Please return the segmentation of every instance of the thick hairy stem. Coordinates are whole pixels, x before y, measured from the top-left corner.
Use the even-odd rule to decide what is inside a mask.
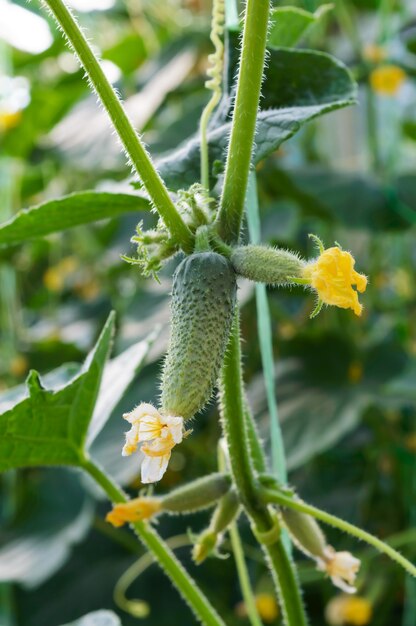
[[[265,57],[269,13],[270,7],[270,0],[247,0],[242,47],[233,120],[227,155],[224,183],[218,220],[220,233],[226,242],[234,242],[238,240],[241,226],[252,154]]]
[[[62,0],[42,0],[49,8],[75,52],[103,106],[108,114],[131,162],[138,174],[155,207],[176,241],[188,253],[192,252],[193,240],[192,234],[174,205],[166,187],[156,170],[145,148],[133,127],[116,93],[105,75],[101,66],[76,21]]]
[[[238,312],[236,314],[220,379],[221,411],[224,431],[228,446],[232,476],[245,510],[251,520],[256,537],[260,539],[275,581],[286,626],[305,626],[307,622],[302,604],[300,592],[293,566],[282,544],[277,520],[259,498],[261,488],[257,480],[250,451],[242,378]],[[251,436],[255,435],[255,431],[251,430]]]
[[[371,545],[381,552],[387,555],[394,561],[401,565],[409,574],[416,577],[416,567],[409,561],[393,548],[389,545],[371,534],[337,517],[319,509],[300,500],[289,497],[280,492],[269,489],[264,489],[262,498],[265,503],[275,503],[307,514],[327,524],[337,528]]]
[[[200,590],[196,584],[154,529],[147,522],[135,522],[132,526],[137,536],[153,555],[166,574],[195,614],[204,626],[226,626]],[[85,459],[82,467],[104,491],[112,503],[127,503],[127,497],[123,492],[105,473],[99,466],[89,459]]]

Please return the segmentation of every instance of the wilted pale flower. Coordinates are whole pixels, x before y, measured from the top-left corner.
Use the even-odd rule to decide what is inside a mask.
[[[152,518],[160,511],[162,506],[159,498],[153,497],[140,497],[130,500],[129,502],[116,504],[106,517],[106,521],[110,522],[113,526],[118,527],[122,526],[126,523],[131,522],[147,520]]]
[[[142,403],[132,411],[122,416],[132,425],[126,436],[126,441],[122,453],[125,457],[136,451],[139,444],[141,444],[141,451],[144,455],[141,467],[141,479],[143,483],[150,483],[159,481],[166,471],[173,447],[181,442],[183,438],[183,418],[178,416],[162,416],[157,409],[150,404]]]
[[[346,593],[355,593],[356,590],[354,586],[356,577],[361,563],[359,559],[355,558],[352,554],[346,551],[336,552],[332,546],[327,545],[323,553],[322,557],[317,560],[318,569],[327,573],[330,577],[334,585]]]
[[[350,308],[354,311],[356,315],[361,315],[363,308],[358,299],[358,292],[364,292],[367,285],[367,277],[354,270],[355,261],[352,255],[336,246],[325,250],[322,245],[320,256],[316,260],[309,263],[304,267],[302,277],[304,282],[317,291],[320,302],[330,305],[334,305],[346,309]]]
[[[372,605],[369,600],[363,597],[344,595],[340,595],[331,599],[326,608],[325,615],[327,622],[332,626],[342,626],[346,625],[355,626],[365,626],[370,623],[372,615]]]

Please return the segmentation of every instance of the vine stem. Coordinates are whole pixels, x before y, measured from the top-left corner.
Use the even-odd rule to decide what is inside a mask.
[[[229,527],[228,531],[232,550],[238,575],[240,588],[246,609],[248,618],[252,626],[263,626],[256,604],[254,592],[252,587],[246,562],[242,543],[238,529],[237,517]],[[218,467],[219,471],[223,472],[227,471],[227,460],[221,445],[218,445]],[[247,415],[245,412],[246,423],[249,435],[249,426],[252,422],[247,422]],[[260,469],[263,471],[263,464]]]
[[[214,91],[208,103],[204,109],[200,119],[200,131],[201,143],[200,147],[201,165],[201,185],[209,192],[210,185],[209,180],[209,150],[207,133],[208,125],[212,112],[214,111],[220,100],[221,96],[221,92]]]
[[[261,356],[265,382],[267,400],[269,412],[272,455],[272,470],[278,478],[281,484],[287,484],[287,474],[286,459],[275,394],[274,363],[273,351],[272,328],[269,306],[267,296],[266,286],[260,282],[255,284],[257,316],[257,330],[259,339]],[[250,242],[257,245],[261,243],[261,232],[257,190],[256,174],[253,170],[250,174],[247,195],[247,220]]]
[[[265,60],[270,0],[247,0],[239,71],[238,76],[236,97],[231,132],[226,161],[224,183],[218,220],[219,231],[224,240],[229,243],[238,241],[243,214],[254,140],[264,64]]]
[[[408,573],[416,578],[416,567],[392,547],[376,537],[352,524],[302,501],[293,499],[279,492],[269,489],[264,489],[262,498],[264,503],[275,503],[307,514],[327,524],[337,528],[371,545],[381,552],[387,555],[394,561],[401,565]]]
[[[236,565],[240,587],[249,619],[252,626],[263,626],[257,608],[244,556],[243,549],[237,525],[235,522],[229,527],[229,534],[233,553]]]
[[[192,234],[177,210],[164,183],[155,168],[151,159],[134,128],[118,96],[105,75],[101,66],[72,14],[62,0],[41,0],[50,10],[77,56],[89,79],[90,83],[108,114],[131,162],[137,172],[155,207],[172,235],[187,253],[192,252],[193,240]]]
[[[244,508],[251,521],[255,535],[260,540],[275,582],[284,619],[286,626],[306,626],[306,619],[294,567],[282,543],[276,518],[272,516],[267,506],[260,499],[261,488],[256,477],[250,453],[250,446],[243,391],[238,311],[235,318],[220,378],[220,406],[224,432],[227,441],[232,475]],[[251,430],[251,436],[255,436],[255,430]]]
[[[204,626],[226,626],[194,581],[154,529],[147,522],[136,522],[131,525],[141,542],[151,551],[161,567]],[[114,483],[101,467],[90,459],[86,458],[82,461],[81,466],[104,491],[112,503],[127,503],[127,497],[119,486]]]

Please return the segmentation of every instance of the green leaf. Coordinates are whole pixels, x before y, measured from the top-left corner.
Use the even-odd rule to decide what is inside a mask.
[[[262,182],[271,198],[292,199],[301,207],[304,215],[316,216],[351,229],[369,229],[376,232],[406,228],[416,221],[416,207],[414,191],[416,186],[411,176],[398,178],[394,183],[397,189],[396,195],[385,188],[374,178],[354,173],[334,171],[322,166],[310,168],[301,167],[284,170],[273,167],[261,172]],[[271,206],[271,217],[274,221],[281,220],[280,213],[276,211],[276,204],[274,200]]]
[[[260,111],[257,122],[256,145],[253,161],[257,164],[300,130],[305,123],[324,114],[356,103],[356,86],[348,70],[343,64],[327,54],[306,50],[282,49],[271,51],[265,74],[262,104],[264,110]],[[158,161],[158,168],[169,187],[179,189],[191,184],[199,178],[200,138],[195,136],[175,151]],[[208,136],[211,164],[223,161],[227,146],[232,122],[227,121],[209,132]]]
[[[22,210],[8,221],[0,226],[0,247],[16,245],[31,239],[48,235],[81,225],[105,219],[117,217],[125,213],[150,210],[150,205],[148,200],[140,195],[87,191],[71,194],[57,200],[52,200],[31,208]]]
[[[116,614],[111,611],[104,610],[100,610],[86,615],[80,618],[75,621],[70,623],[62,626],[122,626],[121,622],[119,618]]]
[[[79,374],[63,387],[53,390],[44,388],[38,373],[32,370],[27,379],[28,396],[9,410],[0,415],[0,472],[13,468],[46,465],[80,465],[82,458],[83,446],[98,394],[103,370],[110,349],[114,324],[114,314],[111,314],[107,321],[94,349],[89,355]]]
[[[105,367],[100,390],[88,430],[86,447],[89,448],[103,428],[129,386],[141,368],[154,341],[157,337],[160,331],[160,327],[156,327],[145,339],[134,344],[115,358],[108,362],[107,366]]]
[[[2,544],[0,548],[0,582],[17,582],[27,589],[36,588],[47,580],[63,566],[69,557],[73,546],[83,540],[90,528],[93,515],[93,508],[82,487],[78,475],[63,469],[56,469],[52,471],[39,472],[25,493],[25,503],[17,518],[17,525],[2,532]]]
[[[316,12],[311,13],[300,8],[291,6],[274,8],[271,13],[271,24],[269,33],[268,46],[272,48],[283,47],[291,47],[295,46],[308,29],[319,21],[321,17],[334,7],[332,4],[325,4],[320,6]]]

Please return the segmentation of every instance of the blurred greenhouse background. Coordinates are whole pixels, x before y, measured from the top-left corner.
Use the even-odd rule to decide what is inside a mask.
[[[346,311],[327,308],[315,319],[308,320],[315,303],[300,287],[289,290],[268,289],[275,360],[275,390],[291,479],[305,499],[384,538],[414,561],[416,554],[416,0],[335,0],[301,39],[299,47],[329,52],[348,66],[358,84],[358,103],[308,122],[293,138],[259,164],[257,172],[263,241],[298,251],[306,258],[314,252],[307,233],[316,233],[328,244],[336,240],[355,255],[359,269],[370,277],[361,320]],[[131,385],[123,380],[119,397],[108,397],[100,408],[110,418],[92,445],[95,457],[133,495],[140,488],[138,457],[121,458],[124,425],[120,416],[141,400],[152,401],[157,397],[160,363],[167,344],[172,261],[163,268],[157,282],[121,260],[120,254],[135,255],[130,239],[140,219],[149,227],[157,220],[150,212],[131,213],[0,250],[0,409],[5,410],[18,397],[30,369],[37,369],[52,386],[68,379],[92,347],[111,309],[118,313],[114,355]],[[112,596],[119,577],[145,553],[127,530],[116,530],[103,521],[109,505],[89,482],[76,470],[26,469],[0,475],[0,626],[61,626],[99,609],[113,610],[124,626],[140,623],[156,626],[190,626],[197,622],[158,567],[148,565],[128,590],[127,597],[141,601],[132,606]],[[117,140],[63,38],[38,1],[0,0],[0,223],[21,209],[75,192],[88,190],[134,195],[133,180]],[[210,43],[211,4],[209,0],[68,0],[101,56],[106,74],[122,95],[135,126],[141,132],[170,188],[176,190],[192,184],[192,170],[181,145],[195,134],[208,96],[204,86]],[[331,530],[327,533],[341,549],[351,550],[364,561],[358,591],[368,610],[341,617],[334,602],[338,592],[297,553],[305,600],[314,626],[343,624],[383,626],[416,626],[416,584],[393,564],[362,544]],[[158,528],[231,626],[248,625],[232,557],[220,562],[213,557],[197,569],[190,557],[188,530],[196,532],[206,526],[206,512],[183,518],[162,518]],[[194,421],[194,433],[173,456],[159,492],[216,469],[215,451],[221,428],[214,404]],[[261,362],[253,284],[240,280],[245,373],[249,396],[263,439],[269,448],[269,414]],[[263,624],[281,624],[270,580],[247,524],[241,530],[249,567]],[[290,101],[290,77],[270,64],[271,79],[266,80],[261,109],[278,108]],[[226,33],[230,57],[229,78],[235,75],[237,30]],[[275,6],[294,5],[313,12],[323,3],[318,0],[274,2]],[[381,79],[376,72],[387,67],[391,71]],[[311,105],[306,89],[303,106]]]

